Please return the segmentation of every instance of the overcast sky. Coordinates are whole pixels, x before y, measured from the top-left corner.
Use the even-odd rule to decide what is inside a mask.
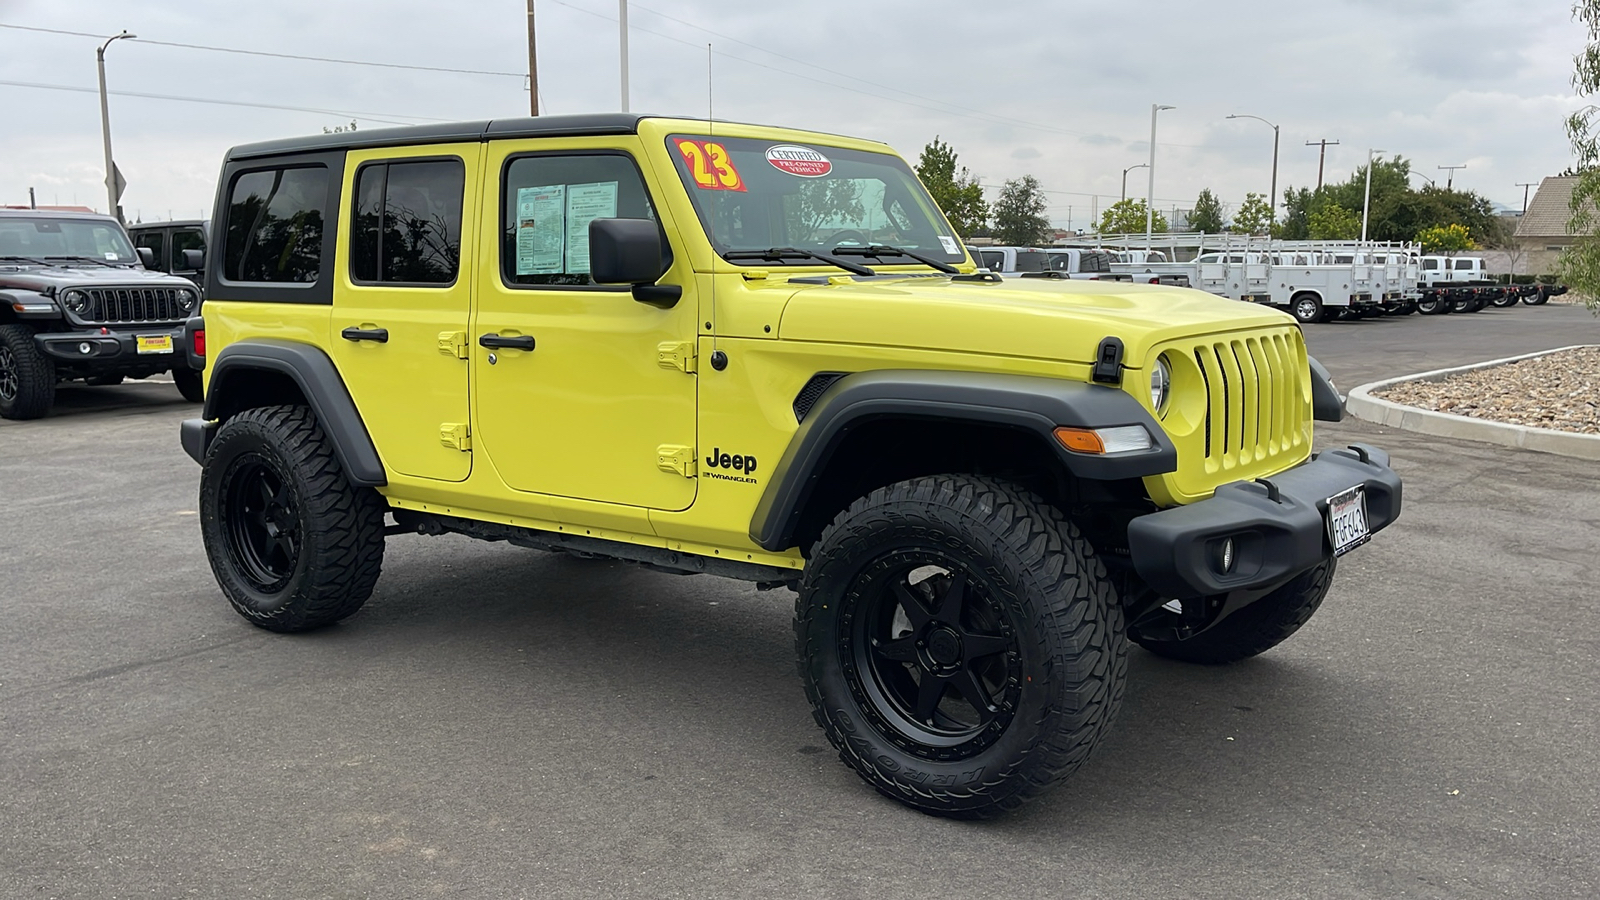
[[[1207,186],[1232,207],[1271,180],[1272,130],[1258,121],[1224,119],[1229,113],[1256,114],[1282,126],[1278,188],[1315,184],[1318,151],[1304,142],[1328,138],[1328,180],[1345,178],[1374,147],[1410,158],[1415,171],[1445,181],[1439,165],[1467,164],[1454,183],[1520,210],[1524,183],[1558,172],[1570,163],[1561,119],[1580,105],[1569,84],[1572,57],[1584,44],[1567,0],[1380,0],[1040,3],[651,0],[630,4],[632,110],[703,116],[708,96],[707,42],[713,44],[712,97],[717,118],[796,126],[884,140],[910,159],[939,134],[987,186],[1032,173],[1049,193],[1053,222],[1083,228],[1092,209],[1117,200],[1124,168],[1147,160],[1151,103],[1176,106],[1159,117],[1155,194],[1161,207],[1186,206]],[[122,203],[130,221],[208,214],[222,154],[232,144],[315,132],[356,119],[361,127],[527,115],[526,0],[282,0],[255,4],[105,0],[0,0],[0,24],[109,35],[125,29],[139,35],[106,51],[110,90],[308,110],[273,109],[112,94],[110,104],[115,157],[129,184]],[[41,202],[106,207],[93,38],[0,27],[0,203],[26,203],[30,185]],[[617,0],[537,0],[540,95],[548,114],[617,110],[619,103]],[[316,62],[165,46],[153,41],[505,74],[461,74]],[[1145,195],[1145,170],[1129,173],[1129,196]]]

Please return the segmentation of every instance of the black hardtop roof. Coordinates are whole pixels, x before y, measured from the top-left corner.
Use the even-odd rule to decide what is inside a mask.
[[[275,140],[235,146],[226,154],[226,161],[231,161],[300,153],[428,144],[482,141],[493,139],[637,134],[639,121],[655,118],[706,122],[704,118],[623,113],[599,113],[574,115],[525,117],[420,125],[362,131],[328,133]],[[714,119],[717,124],[754,124],[729,122]]]
[[[295,153],[437,143],[482,141],[492,138],[505,138],[635,134],[640,120],[655,117],[641,114],[606,113],[575,115],[527,117],[432,124],[360,131],[331,133],[290,138],[236,146],[227,153],[228,161]]]
[[[172,227],[205,227],[209,220],[203,219],[176,219],[133,223],[126,226],[129,231],[144,229]]]
[[[94,212],[34,209],[0,209],[0,218],[39,218],[62,219],[90,219],[115,221],[111,216]]]

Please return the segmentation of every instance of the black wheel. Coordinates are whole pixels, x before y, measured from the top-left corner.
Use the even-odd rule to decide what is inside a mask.
[[[53,405],[56,383],[56,373],[53,361],[39,352],[33,341],[33,331],[24,325],[2,325],[0,329],[0,418],[19,420],[39,418],[47,415]]]
[[[1301,324],[1308,324],[1322,321],[1324,313],[1323,303],[1315,294],[1303,293],[1293,298],[1291,302],[1291,313]]]
[[[1423,315],[1439,315],[1446,311],[1446,306],[1445,302],[1435,297],[1430,297],[1417,300],[1415,305],[1418,312]]]
[[[1152,639],[1135,633],[1132,639],[1142,647],[1158,655],[1187,662],[1216,665],[1235,662],[1265,652],[1290,637],[1311,618],[1329,591],[1336,563],[1331,559],[1300,575],[1255,603],[1245,607],[1209,629],[1185,640]]]
[[[325,434],[309,409],[295,405],[250,409],[224,422],[209,448],[201,474],[200,503],[202,533],[213,572],[234,609],[257,626],[282,633],[304,631],[336,622],[356,612],[370,595],[380,573],[384,547],[383,518],[386,505],[374,490],[350,485]]]
[[[1493,306],[1497,308],[1506,308],[1516,306],[1519,301],[1518,295],[1508,291],[1491,301]]]
[[[174,382],[184,400],[193,403],[203,402],[204,396],[202,373],[189,368],[180,368],[171,371]]]
[[[101,375],[85,378],[85,384],[92,386],[115,386],[123,383],[125,376],[118,374],[112,374],[110,375]]]
[[[1550,295],[1547,293],[1547,289],[1541,285],[1536,291],[1523,297],[1522,300],[1526,305],[1544,305],[1548,300]]]
[[[1041,498],[1003,482],[963,475],[917,478],[876,490],[839,515],[814,545],[796,604],[797,651],[802,679],[816,718],[844,762],[881,793],[927,813],[964,818],[993,816],[1031,799],[1081,766],[1109,728],[1121,701],[1127,671],[1123,613],[1101,563],[1075,526]]]

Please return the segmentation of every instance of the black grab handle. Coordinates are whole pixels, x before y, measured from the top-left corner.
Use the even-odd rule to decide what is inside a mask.
[[[530,351],[535,350],[535,338],[531,336],[523,336],[507,337],[496,334],[484,334],[479,339],[479,344],[483,347],[491,349],[516,349]]]
[[[387,329],[381,328],[364,329],[354,326],[344,328],[341,334],[343,338],[354,342],[369,341],[380,343],[387,343],[389,336]]]

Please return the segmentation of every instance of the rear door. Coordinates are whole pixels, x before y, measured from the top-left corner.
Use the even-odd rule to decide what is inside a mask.
[[[473,282],[462,251],[475,245],[482,143],[350,151],[346,161],[341,207],[346,210],[337,252],[331,337],[332,354],[388,469],[401,474],[453,482],[465,481],[472,467],[466,346]]]

